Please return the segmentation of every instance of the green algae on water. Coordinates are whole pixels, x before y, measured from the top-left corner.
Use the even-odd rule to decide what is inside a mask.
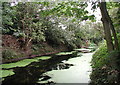
[[[55,55],[70,55],[74,53],[76,51],[72,51],[70,52],[61,52]]]
[[[0,78],[1,78],[13,75],[16,74],[12,71],[14,70],[0,70]]]
[[[39,62],[39,60],[46,60],[51,58],[51,56],[41,56],[43,57],[38,57],[31,59],[26,59],[13,63],[4,64],[0,65],[0,67],[7,69],[13,68],[16,67],[24,67],[32,63],[33,62]]]
[[[44,56],[40,57],[35,58],[37,59],[46,60],[51,58],[51,56]]]

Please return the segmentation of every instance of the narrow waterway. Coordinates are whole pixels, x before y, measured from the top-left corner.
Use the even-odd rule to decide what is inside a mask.
[[[35,62],[32,63],[24,67],[21,67],[11,68],[12,71],[13,69],[14,75],[9,76],[4,78],[3,84],[1,85],[6,85],[11,84],[13,85],[20,84],[39,85],[46,85],[53,84],[53,85],[57,83],[86,83],[86,84],[90,82],[90,76],[89,78],[92,68],[91,70],[90,62],[92,58],[93,53],[84,53],[78,52],[76,57],[71,55],[72,52],[67,53],[61,52],[61,53],[53,55],[50,59],[46,60],[43,60],[47,58],[45,57],[44,59],[40,57],[39,59],[43,59],[42,60]],[[23,62],[22,64],[24,64]]]
[[[90,62],[92,58],[93,53],[82,53],[82,56],[74,57],[76,58],[70,58],[72,59],[62,61],[63,63],[72,64],[74,65],[72,66],[68,69],[61,69],[49,71],[43,74],[43,75],[47,75],[51,77],[51,78],[46,81],[41,81],[41,80],[40,78],[38,82],[41,83],[53,82],[58,83],[89,83],[90,81],[90,76],[89,76],[91,72],[92,69],[91,66]]]

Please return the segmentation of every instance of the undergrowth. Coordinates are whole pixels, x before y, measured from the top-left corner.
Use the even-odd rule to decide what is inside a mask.
[[[107,48],[105,43],[103,43],[96,51],[93,56],[91,63],[92,63],[92,72],[90,76],[91,77],[91,81],[90,85],[97,85],[110,84],[112,85],[117,84],[119,85],[120,81],[119,83],[119,77],[120,79],[119,74],[120,68],[119,64],[120,60],[119,55],[120,57],[120,52],[118,51],[114,51],[110,53],[108,53]]]

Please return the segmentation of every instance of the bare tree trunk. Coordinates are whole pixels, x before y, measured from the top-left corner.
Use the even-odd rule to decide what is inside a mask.
[[[114,47],[111,34],[111,29],[110,31],[111,27],[110,29],[110,23],[108,17],[109,19],[109,17],[106,6],[106,2],[99,2],[101,12],[102,16],[102,22],[104,27],[104,31],[106,40],[108,52],[110,52],[114,50]]]

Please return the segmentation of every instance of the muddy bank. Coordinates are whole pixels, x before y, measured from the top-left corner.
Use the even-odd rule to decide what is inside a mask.
[[[9,63],[19,61],[25,59],[29,59],[34,58],[40,56],[46,56],[53,55],[60,52],[61,51],[54,51],[56,52],[51,52],[42,54],[36,55],[32,55],[23,57],[11,59],[10,60],[6,60],[2,61],[2,64],[7,63]]]
[[[18,61],[23,59],[30,58],[37,56],[49,55],[59,52],[63,51],[67,51],[69,50],[68,47],[67,48],[65,44],[62,44],[56,46],[54,44],[53,46],[48,43],[47,41],[43,42],[37,42],[31,41],[26,48],[26,46],[23,45],[25,45],[24,40],[23,38],[16,38],[15,36],[9,35],[2,35],[2,50],[1,48],[2,52],[2,62],[4,63]]]

